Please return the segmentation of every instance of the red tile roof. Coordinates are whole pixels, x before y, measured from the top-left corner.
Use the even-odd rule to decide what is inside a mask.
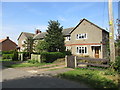
[[[0,42],[1,43],[6,40],[8,39],[1,39]]]

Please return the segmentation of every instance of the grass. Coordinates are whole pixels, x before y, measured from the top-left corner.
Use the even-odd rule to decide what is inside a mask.
[[[52,63],[34,63],[36,64],[28,63],[21,63],[19,64],[15,64],[7,66],[8,67],[12,68],[23,67],[39,67],[39,66],[51,64]]]
[[[10,68],[18,68],[18,67],[39,67],[41,70],[42,68],[51,68],[51,67],[55,67],[60,65],[52,65],[52,66],[40,67],[44,65],[56,64],[57,63],[63,62],[63,59],[59,59],[52,63],[32,63],[32,62],[24,62],[24,63],[19,63],[19,64],[11,64],[11,65],[8,65],[6,67],[10,67]],[[4,61],[12,61],[12,60],[8,60],[8,59],[7,60],[4,60]],[[13,62],[17,62],[17,61],[13,61]],[[34,61],[34,60],[31,60],[31,61]],[[2,60],[3,61],[3,60]]]
[[[97,70],[83,69],[79,68],[81,69],[77,69],[70,71],[66,72],[62,74],[58,74],[57,76],[63,78],[72,80],[80,82],[83,82],[89,85],[90,87],[95,88],[118,88],[118,79],[117,74],[113,73],[116,75],[109,74],[109,73],[107,74],[105,73],[110,71],[108,70],[99,71]]]
[[[12,61],[12,59],[0,59],[0,61]]]

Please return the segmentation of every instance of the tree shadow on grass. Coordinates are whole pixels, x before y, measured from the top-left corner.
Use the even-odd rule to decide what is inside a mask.
[[[60,76],[58,77],[65,78],[71,80],[78,81],[79,82],[83,82],[93,87],[94,88],[117,88],[115,90],[119,89],[118,88],[118,85],[116,84],[111,80],[109,80],[105,78],[100,78],[99,76],[95,76],[92,74],[79,75],[75,75],[67,74],[68,75],[64,74],[57,75]]]

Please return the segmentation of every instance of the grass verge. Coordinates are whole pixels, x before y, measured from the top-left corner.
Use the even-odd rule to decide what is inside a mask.
[[[79,68],[81,69],[77,69],[70,71],[66,72],[62,74],[58,74],[57,77],[63,78],[76,81],[81,82],[83,82],[89,85],[91,86],[89,87],[96,88],[116,88],[116,90],[118,89],[118,78],[116,73],[116,76],[114,72],[114,75],[108,74],[105,73],[109,71],[107,70],[100,71],[96,70],[83,69]]]
[[[52,63],[34,63],[36,64],[28,63],[21,63],[19,64],[15,64],[7,66],[6,67],[14,68],[21,67],[39,67],[39,66],[51,64]]]

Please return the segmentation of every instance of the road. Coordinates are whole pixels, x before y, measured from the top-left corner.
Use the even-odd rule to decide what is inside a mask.
[[[0,69],[0,74],[2,71],[2,88],[89,88],[88,86],[82,83],[80,83],[72,81],[59,78],[55,77],[54,76],[54,75],[65,72],[71,70],[73,69],[67,68],[63,68],[55,70],[44,70],[46,71],[42,70],[38,70],[40,69],[35,70],[33,69],[34,70],[30,69],[30,71],[27,67],[27,69],[23,68],[24,69],[18,68],[5,68],[1,70]]]

